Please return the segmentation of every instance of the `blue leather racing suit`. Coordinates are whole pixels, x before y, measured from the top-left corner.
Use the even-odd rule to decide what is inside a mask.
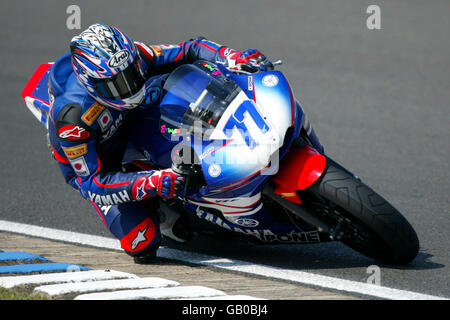
[[[103,106],[91,97],[77,79],[73,71],[69,53],[62,55],[54,64],[50,73],[49,88],[51,104],[49,127],[49,136],[54,155],[68,184],[80,191],[81,195],[91,203],[113,235],[121,241],[122,248],[130,255],[139,255],[150,249],[158,248],[161,239],[158,216],[149,194],[142,193],[142,181],[152,175],[154,171],[121,172],[122,160],[127,144],[134,141],[131,132],[134,117],[139,117],[139,112],[148,108],[158,107],[163,85],[168,73],[181,64],[190,63],[198,59],[208,60],[214,62],[227,60],[218,53],[223,51],[224,47],[203,38],[198,38],[175,45],[148,46],[139,42],[135,42],[140,56],[146,67],[146,93],[143,103],[133,110],[121,111]]]

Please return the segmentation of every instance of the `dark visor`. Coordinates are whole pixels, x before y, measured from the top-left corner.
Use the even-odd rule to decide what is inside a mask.
[[[145,80],[139,71],[137,63],[137,58],[131,65],[130,65],[122,71],[112,77],[108,79],[103,79],[91,78],[94,87],[97,93],[102,97],[107,99],[118,100],[124,99],[132,96],[138,92],[141,89],[145,82]]]

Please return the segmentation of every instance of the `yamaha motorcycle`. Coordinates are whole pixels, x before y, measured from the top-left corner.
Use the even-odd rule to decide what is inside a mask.
[[[172,210],[185,216],[195,232],[208,235],[232,237],[238,240],[269,244],[279,243],[294,244],[339,241],[359,252],[382,263],[403,265],[413,260],[419,251],[419,241],[415,231],[402,214],[358,177],[329,157],[324,150],[300,104],[295,98],[288,81],[282,72],[276,70],[254,73],[237,73],[207,61],[198,61],[192,64],[183,65],[172,71],[165,83],[159,110],[152,110],[148,116],[141,117],[139,121],[148,121],[149,132],[140,134],[141,140],[124,158],[124,168],[130,168],[130,164],[143,169],[172,167],[174,171],[186,177],[185,190],[179,199],[159,202],[162,213]],[[48,76],[53,63],[45,63],[38,68],[22,93],[27,108],[47,127],[47,117],[51,104],[48,93]]]

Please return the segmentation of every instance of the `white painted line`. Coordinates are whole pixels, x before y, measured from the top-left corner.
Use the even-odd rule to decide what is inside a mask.
[[[187,298],[186,299],[203,297],[222,296],[226,295],[225,293],[219,290],[201,286],[179,286],[181,287],[134,290],[125,290],[109,292],[105,292],[85,294],[77,296],[74,300],[128,300],[149,299],[153,300],[162,299]]]
[[[295,282],[318,287],[372,296],[386,299],[399,300],[427,300],[444,299],[439,297],[424,294],[401,290],[360,282],[336,278],[299,271],[259,265],[240,263],[236,265],[233,263],[221,267],[228,270],[243,272],[266,277]],[[206,261],[203,262],[207,265],[215,266],[214,262],[211,264]]]
[[[441,297],[385,287],[372,284],[336,278],[294,270],[291,270],[268,266],[260,265],[238,260],[233,260],[201,254],[187,252],[179,250],[162,247],[158,251],[158,256],[165,258],[196,264],[210,266],[217,268],[266,277],[274,279],[287,280],[292,282],[347,292],[366,295],[384,299],[403,300],[426,300],[449,299]],[[44,238],[108,249],[121,250],[119,241],[114,239],[83,234],[17,223],[0,220],[0,231],[17,233]]]
[[[34,291],[41,292],[51,295],[59,295],[77,292],[79,293],[94,292],[109,290],[132,289],[157,288],[179,286],[178,282],[157,277],[145,277],[143,278],[99,281],[79,282],[40,286],[34,289]]]
[[[167,248],[158,255],[165,258],[177,260],[187,261],[191,263],[209,266],[217,268],[249,274],[267,277],[273,279],[285,280],[298,283],[330,289],[372,296],[380,298],[396,300],[429,300],[446,299],[440,297],[391,288],[360,282],[342,279],[305,272],[255,264],[239,260],[234,260],[181,251],[174,249]]]
[[[34,275],[16,276],[0,277],[0,286],[6,288],[10,288],[21,285],[28,284],[58,283],[80,281],[89,281],[113,279],[128,278],[137,278],[137,276],[129,273],[111,270],[90,270],[88,271],[68,272],[56,273],[38,274]]]
[[[9,232],[22,234],[30,236],[71,243],[75,243],[77,244],[116,250],[122,250],[119,241],[115,239],[67,231],[31,225],[0,220],[0,231],[4,231]]]

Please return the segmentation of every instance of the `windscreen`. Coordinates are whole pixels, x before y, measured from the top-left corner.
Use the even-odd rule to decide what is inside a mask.
[[[169,140],[173,134],[201,134],[204,139],[209,137],[204,136],[213,131],[227,107],[240,91],[239,87],[233,82],[225,78],[218,70],[214,70],[214,66],[205,62],[200,62],[195,65],[184,65],[175,70],[168,78],[164,86],[164,95],[160,105],[161,117],[160,119],[161,131]]]

